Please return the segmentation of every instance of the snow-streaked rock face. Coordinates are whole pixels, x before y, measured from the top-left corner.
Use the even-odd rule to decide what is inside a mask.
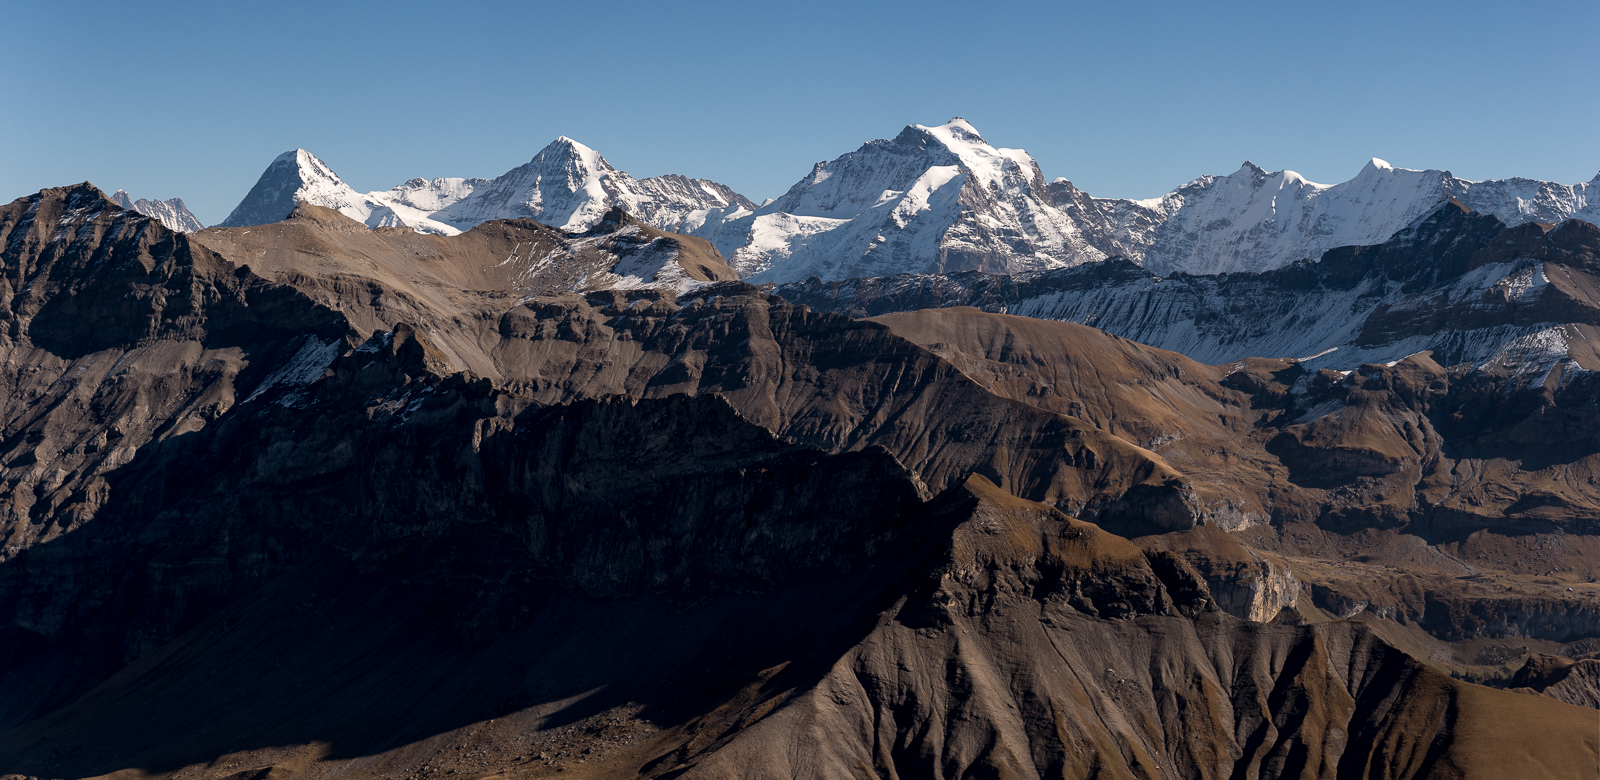
[[[689,233],[754,209],[755,205],[722,184],[675,175],[637,180],[611,166],[597,151],[563,136],[545,147],[528,163],[478,186],[471,195],[435,213],[432,218],[463,230],[492,219],[531,218],[567,231],[582,231],[594,225],[611,208],[620,207],[647,224],[667,231]]]
[[[420,232],[453,235],[461,232],[458,228],[430,219],[430,214],[467,196],[482,179],[413,179],[389,191],[361,194],[345,183],[326,163],[302,148],[281,154],[269,166],[243,200],[218,227],[237,227],[277,222],[287,217],[298,203],[307,203],[332,209],[371,227],[410,227]]]
[[[279,222],[301,201],[332,209],[374,228],[386,226],[411,227],[419,232],[455,235],[487,220],[532,218],[568,231],[581,232],[595,225],[610,208],[621,207],[652,227],[686,234],[713,228],[756,209],[756,205],[726,186],[706,180],[673,175],[636,180],[611,166],[596,151],[563,136],[540,151],[530,162],[494,179],[464,178],[412,179],[390,190],[362,194],[345,184],[324,162],[304,150],[289,151],[275,159],[242,202],[221,226],[229,227]]]
[[[1137,342],[1179,352],[1204,363],[1223,364],[1251,357],[1296,359],[1310,367],[1350,370],[1368,363],[1388,363],[1428,350],[1441,365],[1466,364],[1540,381],[1558,367],[1565,372],[1600,369],[1600,312],[1591,291],[1600,286],[1600,227],[1575,219],[1547,231],[1536,224],[1507,227],[1502,221],[1449,202],[1429,212],[1379,246],[1340,248],[1324,253],[1319,263],[1298,263],[1269,272],[1159,276],[1124,259],[1035,274],[1004,276],[980,273],[920,274],[778,285],[775,293],[818,310],[865,316],[936,307],[969,306],[1016,315],[1090,325]]]
[[[1447,193],[1477,211],[1493,214],[1512,226],[1531,222],[1554,223],[1573,218],[1600,225],[1600,172],[1590,182],[1568,185],[1516,177],[1510,179],[1472,182],[1445,175]]]
[[[909,125],[895,139],[871,141],[855,151],[820,164],[781,197],[758,206],[720,183],[672,175],[637,180],[612,166],[596,150],[562,136],[527,163],[493,179],[413,179],[390,190],[359,194],[312,154],[299,149],[278,157],[222,226],[280,221],[299,201],[332,208],[371,227],[400,226],[451,236],[490,219],[529,218],[572,232],[584,232],[612,208],[620,207],[654,228],[708,238],[745,279],[759,283],[980,270],[999,273],[1036,273],[1121,255],[1159,275],[1261,272],[1319,256],[1332,247],[1379,244],[1451,197],[1513,225],[1577,218],[1600,223],[1600,179],[1569,186],[1527,179],[1470,182],[1439,170],[1408,170],[1373,158],[1353,179],[1333,186],[1312,182],[1292,171],[1268,172],[1248,162],[1231,175],[1200,177],[1159,198],[1144,200],[1094,198],[1063,178],[1047,184],[1033,158],[1020,150],[993,147],[963,118],[938,126]]]
[[[188,233],[203,229],[204,225],[187,209],[182,199],[176,198],[160,201],[140,198],[136,202],[125,190],[118,190],[110,197],[118,205],[156,219],[172,230]]]
[[[332,209],[363,222],[372,209],[362,196],[347,185],[322,161],[302,148],[281,154],[275,158],[244,198],[218,227],[236,227],[277,222],[287,217],[298,203],[306,202]]]
[[[1293,171],[1268,172],[1248,161],[1232,175],[1201,177],[1162,197],[1144,201],[1092,198],[1062,178],[1050,184],[1053,205],[1070,214],[1095,246],[1110,255],[1124,255],[1158,275],[1179,272],[1202,274],[1271,270],[1302,259],[1312,259],[1337,246],[1380,244],[1446,200],[1454,197],[1475,210],[1494,215],[1510,225],[1577,218],[1600,222],[1600,205],[1591,200],[1600,190],[1600,176],[1588,184],[1562,185],[1525,179],[1473,182],[1456,178],[1446,171],[1401,169],[1375,157],[1351,180],[1335,185],[1314,184]]]
[[[958,117],[939,127],[910,125],[892,140],[873,141],[830,162],[821,163],[780,198],[716,229],[701,229],[698,234],[711,239],[745,279],[758,282],[785,282],[809,278],[836,279],[902,272],[935,272],[974,269],[1010,273],[1067,267],[1105,257],[1085,240],[1072,220],[1050,204],[1050,194],[1036,163],[1024,151],[991,147],[971,124]]]

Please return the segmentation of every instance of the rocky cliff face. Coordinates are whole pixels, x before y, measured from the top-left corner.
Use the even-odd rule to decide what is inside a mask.
[[[1589,709],[1455,681],[1356,623],[1261,624],[1291,585],[1272,567],[1308,565],[1280,551],[1197,556],[1217,510],[1216,476],[1123,438],[1193,416],[1195,440],[1271,425],[1304,370],[1262,361],[1232,384],[1217,370],[1081,328],[1084,354],[1047,382],[1037,355],[1075,343],[975,311],[956,323],[863,322],[809,310],[734,281],[695,288],[571,291],[564,274],[590,244],[626,263],[625,244],[651,235],[619,216],[587,235],[526,221],[489,222],[454,238],[378,229],[308,206],[280,225],[177,234],[83,186],[43,192],[0,211],[5,401],[6,552],[0,568],[0,767],[26,777],[394,777],[572,771],[603,777],[838,776],[858,771],[901,776],[1422,777],[1479,772],[1562,778],[1600,758]],[[1307,392],[1411,411],[1438,400],[1423,368],[1403,365]],[[527,248],[551,258],[547,288],[525,289]],[[1112,532],[1170,534],[1137,546]],[[1254,465],[1263,485],[1283,472]]]
[[[1571,659],[1542,654],[1532,655],[1511,681],[1511,686],[1532,690],[1555,699],[1580,706],[1600,708],[1600,661],[1589,659],[1575,661]]]
[[[1250,548],[1235,537],[1215,526],[1204,526],[1189,531],[1143,538],[1138,542],[1147,549],[1167,551],[1183,558],[1185,562],[1205,579],[1212,598],[1223,611],[1240,618],[1260,623],[1271,623],[1285,610],[1294,608],[1304,586],[1294,575],[1291,564],[1282,557]]]

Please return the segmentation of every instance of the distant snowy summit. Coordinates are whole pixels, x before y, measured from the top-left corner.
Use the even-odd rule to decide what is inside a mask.
[[[341,180],[324,162],[303,149],[278,156],[221,226],[243,226],[280,221],[301,202],[333,209],[371,227],[409,227],[419,232],[454,235],[491,219],[531,218],[567,231],[583,231],[593,226],[611,209],[620,207],[650,226],[683,234],[753,210],[756,205],[721,183],[673,175],[637,180],[611,166],[596,151],[563,136],[545,147],[530,162],[493,179],[469,178],[412,179],[388,191],[359,193]]]
[[[1143,200],[1095,198],[1062,177],[1047,183],[1036,162],[1023,150],[994,147],[969,122],[958,117],[938,126],[908,125],[894,139],[872,141],[831,161],[819,163],[781,197],[758,205],[720,183],[674,175],[636,179],[610,165],[597,151],[564,136],[549,144],[527,163],[493,179],[413,179],[390,190],[358,194],[309,151],[289,151],[273,161],[223,227],[278,222],[302,201],[334,209],[371,227],[393,226],[452,236],[490,219],[531,218],[567,231],[585,231],[612,208],[621,208],[652,227],[709,239],[747,281],[779,283],[972,270],[1006,274],[1060,269],[1121,255],[1159,275],[1269,271],[1341,246],[1379,244],[1451,198],[1511,225],[1576,218],[1600,223],[1600,175],[1587,184],[1565,185],[1520,178],[1472,183],[1439,170],[1407,170],[1373,158],[1352,180],[1334,185],[1313,183],[1293,171],[1268,172],[1248,161],[1231,175],[1200,177],[1158,198]]]
[[[475,188],[489,180],[453,178],[412,179],[390,190],[363,194],[350,187],[324,162],[306,150],[298,149],[280,154],[268,167],[242,201],[218,227],[235,227],[273,223],[283,220],[302,202],[335,210],[370,227],[409,227],[419,232],[452,235],[461,232],[457,227],[431,220],[430,215],[469,196]]]
[[[181,199],[175,198],[162,201],[143,199],[133,200],[125,190],[117,190],[110,198],[124,209],[132,210],[158,220],[170,229],[181,232],[193,232],[203,229],[204,225],[188,210]]]
[[[958,117],[938,126],[909,125],[893,139],[873,141],[832,161],[820,163],[782,197],[716,229],[703,231],[744,277],[756,282],[789,282],[814,277],[836,279],[906,272],[917,273],[975,270],[1010,273],[1060,268],[1103,259],[1105,254],[1090,244],[1070,218],[1051,205],[1049,189],[1036,162],[1024,150],[995,148],[966,120]]]
[[[492,219],[531,218],[567,231],[585,230],[595,224],[610,209],[620,207],[642,222],[662,230],[691,234],[757,208],[754,203],[726,186],[712,181],[673,175],[638,180],[614,168],[595,150],[563,136],[545,147],[528,163],[481,184],[469,195],[431,215],[433,219],[463,230]]]

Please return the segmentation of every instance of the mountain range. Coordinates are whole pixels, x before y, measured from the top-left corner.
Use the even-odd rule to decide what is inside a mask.
[[[372,226],[399,226],[450,235],[490,219],[529,217],[566,230],[584,230],[612,207],[621,207],[651,227],[710,239],[744,280],[777,283],[971,270],[1007,274],[1048,271],[1120,256],[1158,275],[1270,271],[1341,246],[1380,244],[1451,198],[1513,226],[1531,222],[1554,223],[1570,218],[1600,221],[1600,175],[1588,183],[1565,185],[1519,178],[1472,183],[1444,171],[1400,169],[1374,157],[1352,180],[1332,186],[1310,182],[1292,171],[1268,172],[1248,162],[1230,176],[1202,176],[1157,199],[1096,199],[1062,178],[1046,183],[1037,163],[1022,150],[994,147],[959,116],[940,126],[910,125],[892,140],[879,140],[817,166],[779,199],[760,206],[718,183],[674,175],[634,180],[587,147],[563,136],[543,149],[530,162],[494,179],[413,179],[390,191],[357,194],[321,161],[302,149],[278,157],[222,226],[276,222],[300,201],[331,208]]]
[[[1329,187],[1247,166],[1150,201],[1095,200],[958,119],[873,142],[814,169],[780,199],[758,205],[717,183],[677,176],[634,179],[566,137],[497,179],[422,179],[362,195],[303,149],[279,156],[222,227],[172,227],[182,205],[109,196],[88,182],[43,190],[0,207],[0,780],[126,777],[172,780],[897,777],[1402,780],[1590,777],[1600,755],[1600,239],[1586,185],[1471,181],[1372,162],[1353,181]]]
[[[722,184],[674,175],[637,180],[615,169],[593,150],[563,136],[542,149],[530,162],[494,179],[454,178],[412,179],[388,191],[360,194],[346,184],[324,162],[304,150],[288,151],[275,159],[239,205],[217,226],[232,227],[271,223],[284,218],[300,202],[333,209],[370,227],[409,227],[419,232],[454,235],[490,219],[532,218],[560,229],[582,232],[598,221],[606,212],[619,207],[657,228],[692,234],[730,214],[753,209],[755,205]]]

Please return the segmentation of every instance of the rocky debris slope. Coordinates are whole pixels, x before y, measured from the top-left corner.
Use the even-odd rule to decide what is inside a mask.
[[[771,776],[844,776],[860,766],[899,776],[1137,776],[1152,777],[1429,776],[1433,773],[1557,775],[1586,770],[1580,757],[1557,756],[1494,734],[1514,708],[1583,740],[1591,712],[1573,709],[1571,720],[1545,721],[1536,699],[1458,684],[1375,642],[1350,624],[1303,627],[1259,626],[1241,635],[1239,622],[1209,609],[1193,576],[1169,558],[1147,558],[1126,542],[1005,494],[975,478],[955,497],[971,508],[922,591],[900,603],[811,690],[752,726],[684,774],[688,777],[737,777],[741,767],[769,767]],[[1317,702],[1287,718],[1277,702]],[[797,733],[807,748],[794,750]]]
[[[780,441],[713,396],[540,405],[461,375],[441,376],[429,368],[425,336],[402,331],[345,354],[310,388],[280,387],[191,436],[156,445],[115,477],[118,502],[82,532],[29,552],[0,573],[0,608],[29,627],[10,647],[13,679],[52,680],[59,688],[32,687],[0,743],[0,758],[27,773],[82,776],[136,767],[150,774],[387,777],[454,773],[582,771],[597,776],[832,776],[857,764],[904,775],[1105,770],[1150,777],[1337,775],[1413,777],[1476,764],[1474,771],[1516,766],[1528,777],[1558,777],[1596,756],[1586,709],[1455,682],[1388,647],[1360,625],[1252,626],[1214,609],[1204,583],[1180,558],[1140,548],[1045,505],[1018,500],[976,475],[935,499],[882,448],[836,455]],[[1563,749],[1529,750],[1535,731]],[[68,656],[74,678],[51,666]],[[1486,726],[1511,713],[1515,728]]]
[[[174,198],[163,201],[158,201],[142,198],[134,201],[126,191],[119,190],[110,196],[113,202],[125,209],[136,211],[159,220],[168,228],[180,232],[193,232],[203,229],[204,225],[187,209],[181,198]]]
[[[302,149],[278,156],[221,226],[234,227],[274,223],[286,218],[301,202],[337,211],[370,227],[406,227],[422,233],[454,235],[490,220],[534,219],[564,231],[582,232],[592,229],[611,210],[621,208],[657,229],[681,233],[714,228],[722,221],[754,209],[756,205],[723,184],[673,175],[636,180],[612,167],[596,151],[563,136],[545,147],[528,163],[493,179],[469,178],[412,179],[388,191],[360,194],[341,180],[323,161]]]

